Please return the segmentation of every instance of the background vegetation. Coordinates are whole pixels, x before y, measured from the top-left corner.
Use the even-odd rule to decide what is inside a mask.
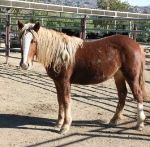
[[[56,13],[52,12],[35,11],[18,9],[12,9],[11,13],[14,13],[11,17],[11,23],[12,25],[11,30],[12,32],[16,32],[16,24],[18,19],[28,23],[30,19],[31,22],[39,21],[43,26],[60,31],[65,30],[71,31],[76,33],[79,37],[80,27],[80,21],[83,16],[82,16],[75,14]],[[99,34],[99,36],[103,36],[104,34],[108,34],[114,32],[126,33],[134,29],[135,24],[136,25],[139,32],[141,30],[145,32],[143,32],[137,33],[137,40],[141,42],[149,42],[150,40],[150,21],[146,21],[144,20],[140,21],[136,20],[126,20],[124,19],[116,20],[112,18],[106,18],[98,16],[88,16],[86,21],[87,23],[87,33],[92,33]],[[119,11],[128,11],[128,10],[131,6],[126,2],[122,2],[119,0],[97,0],[97,7],[101,9],[105,9]],[[0,24],[0,29],[5,31],[5,19],[4,15],[1,15]],[[47,3],[49,2],[53,2],[53,0],[40,0],[37,2],[43,2],[43,1]],[[81,0],[80,3],[86,1],[88,0]],[[1,10],[2,14],[6,11],[5,10]],[[73,1],[79,4],[77,0]],[[59,2],[58,0],[57,1],[60,5],[60,0]],[[133,32],[129,33],[133,35]],[[73,0],[69,0],[70,2]],[[62,3],[64,3],[64,1],[61,2]]]

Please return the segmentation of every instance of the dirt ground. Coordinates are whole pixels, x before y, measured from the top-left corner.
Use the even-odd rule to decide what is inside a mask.
[[[78,85],[72,85],[72,97],[73,101],[72,112],[73,121],[71,129],[68,134],[64,135],[59,134],[58,131],[54,127],[57,117],[57,113],[58,107],[55,87],[52,80],[47,76],[43,66],[38,63],[34,63],[32,70],[28,71],[23,71],[17,66],[19,63],[19,53],[11,53],[8,65],[3,64],[5,61],[4,53],[0,53],[0,147],[7,147],[11,146],[24,147],[34,147],[38,146],[45,147],[55,147],[53,146],[61,147],[65,146],[78,147],[100,147],[150,147],[150,101],[145,101],[145,113],[147,117],[145,121],[145,128],[142,132],[135,130],[136,120],[136,104],[130,92],[129,93],[126,101],[126,105],[124,111],[124,119],[115,127],[110,127],[108,123],[115,111],[118,99],[117,98],[117,94],[113,79],[101,84],[84,86]],[[150,90],[150,63],[148,60],[146,67],[146,88]],[[150,55],[146,55],[150,57]]]

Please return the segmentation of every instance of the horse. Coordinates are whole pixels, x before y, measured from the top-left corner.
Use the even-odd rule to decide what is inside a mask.
[[[134,98],[137,102],[137,129],[142,130],[144,127],[145,114],[144,113],[143,102],[146,96],[145,88],[144,83],[144,60],[145,58],[144,53],[139,44],[130,38],[126,36],[122,35],[115,35],[92,41],[83,40],[77,37],[67,35],[63,33],[41,27],[39,22],[32,24],[30,23],[24,24],[18,20],[18,29],[20,33],[21,51],[22,51],[20,65],[23,70],[27,70],[31,68],[33,63],[34,56],[36,56],[37,60],[44,66],[48,75],[54,82],[56,89],[59,108],[58,113],[58,118],[56,126],[60,129],[60,133],[65,133],[69,131],[72,122],[71,109],[72,100],[71,99],[71,84],[80,84],[84,85],[91,84],[97,84],[105,81],[113,77],[116,85],[119,100],[116,109],[115,113],[110,121],[110,125],[111,124],[117,125],[120,119],[122,119],[122,114],[127,94],[127,89],[126,84],[127,82],[132,92]]]

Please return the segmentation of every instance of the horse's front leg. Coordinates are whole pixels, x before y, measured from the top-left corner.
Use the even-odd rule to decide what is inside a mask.
[[[56,128],[61,128],[64,122],[64,108],[63,101],[62,97],[63,99],[62,95],[63,91],[62,92],[62,87],[60,83],[56,81],[54,81],[56,87],[57,93],[57,98],[59,107],[58,112],[58,119],[56,124]]]
[[[68,82],[64,84],[63,87],[63,95],[62,99],[64,108],[64,122],[62,127],[60,131],[60,133],[64,133],[63,134],[69,131],[72,121],[71,110],[71,96],[70,92],[71,86],[69,82]]]
[[[58,118],[57,127],[61,128],[60,131],[60,133],[66,133],[70,128],[72,120],[71,113],[71,100],[70,87],[70,83],[68,82],[63,82],[61,81],[57,82],[55,81],[56,88],[57,90],[57,94],[59,107]]]

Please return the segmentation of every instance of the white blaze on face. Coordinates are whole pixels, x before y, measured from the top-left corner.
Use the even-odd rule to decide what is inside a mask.
[[[23,63],[25,64],[29,64],[27,62],[29,50],[31,42],[33,38],[33,35],[29,32],[28,32],[23,36],[22,41],[23,45],[22,43],[23,49]]]

